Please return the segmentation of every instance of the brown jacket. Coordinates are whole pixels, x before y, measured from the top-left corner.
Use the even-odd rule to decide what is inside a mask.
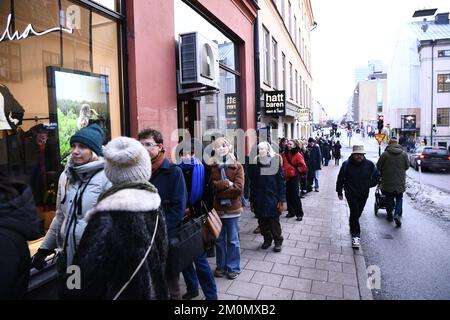
[[[223,213],[224,214],[234,214],[239,213],[242,209],[242,204],[240,198],[243,189],[244,183],[244,171],[242,165],[237,162],[229,166],[225,171],[227,177],[229,181],[233,182],[233,186],[229,187],[228,181],[221,179],[221,175],[220,170],[217,165],[211,166],[211,179],[213,191],[215,196],[214,199],[214,207],[219,214]],[[230,199],[232,204],[232,205],[228,207],[224,207],[220,205],[220,199]]]

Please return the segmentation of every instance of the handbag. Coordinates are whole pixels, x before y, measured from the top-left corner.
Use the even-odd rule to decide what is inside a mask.
[[[178,273],[190,265],[195,260],[204,253],[205,250],[202,233],[202,227],[204,223],[204,217],[193,219],[189,218],[183,223],[182,223],[177,233],[176,237],[169,239],[169,245],[168,268],[174,273]]]
[[[203,238],[205,243],[207,243],[212,237],[215,242],[217,240],[221,231],[222,227],[222,223],[220,218],[215,209],[213,207],[210,211],[206,206],[206,205],[203,201],[202,204],[205,210],[205,222],[203,228]]]

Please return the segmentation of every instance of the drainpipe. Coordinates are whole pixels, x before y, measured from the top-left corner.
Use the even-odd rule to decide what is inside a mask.
[[[430,142],[432,147],[433,145],[433,111],[434,107],[433,103],[434,97],[434,47],[436,43],[436,40],[434,40],[430,43],[432,44],[431,51],[432,58],[431,61],[432,62],[431,67],[431,122],[430,127],[431,125],[430,132]]]

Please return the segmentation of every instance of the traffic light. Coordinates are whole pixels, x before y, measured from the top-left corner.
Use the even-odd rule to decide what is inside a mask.
[[[384,117],[381,115],[379,115],[378,118],[378,124],[377,126],[380,134],[384,126]]]
[[[434,125],[433,123],[432,128],[433,132],[436,133],[437,131],[435,123]]]

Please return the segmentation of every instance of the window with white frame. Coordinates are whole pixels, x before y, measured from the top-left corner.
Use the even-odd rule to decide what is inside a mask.
[[[450,50],[438,50],[438,57],[450,57]]]
[[[266,84],[270,85],[270,58],[269,53],[270,47],[269,49],[270,43],[270,37],[269,32],[263,25],[263,80]]]
[[[300,97],[300,104],[303,105],[302,96],[303,96],[302,91],[302,78],[301,75],[299,81],[300,89],[299,87]]]
[[[438,81],[437,92],[440,93],[446,92],[450,92],[450,74],[438,74]]]
[[[273,37],[272,40],[272,85],[274,89],[277,89],[278,87],[278,72],[277,55],[278,57],[277,50],[277,42]]]
[[[296,48],[297,46],[297,19],[295,15],[294,16],[294,41]]]
[[[437,126],[443,127],[444,126],[450,126],[449,119],[449,114],[450,108],[437,108]]]
[[[285,0],[281,0],[281,13],[283,21],[285,21]]]
[[[290,1],[288,1],[288,11],[289,21],[288,26],[289,34],[292,34],[292,7]]]
[[[298,72],[299,71],[295,70],[295,99],[298,104]]]
[[[291,62],[289,64],[289,96],[292,101],[293,99],[293,66]]]

